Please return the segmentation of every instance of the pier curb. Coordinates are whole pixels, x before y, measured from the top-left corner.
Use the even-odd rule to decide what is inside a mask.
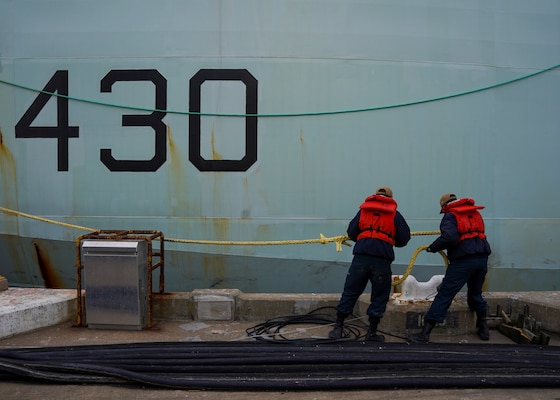
[[[77,296],[75,290],[55,289],[23,288],[9,288],[0,293],[0,339],[22,333],[38,329],[43,327],[55,325],[75,317],[77,313]]]

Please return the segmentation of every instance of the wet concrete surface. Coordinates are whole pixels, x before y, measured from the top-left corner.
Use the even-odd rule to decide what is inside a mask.
[[[163,389],[138,385],[77,384],[58,384],[18,381],[0,381],[0,398],[4,400],[50,399],[109,399],[132,398],[136,400],[155,399],[208,399],[249,400],[266,398],[287,400],[338,399],[342,397],[346,400],[364,399],[425,400],[445,399],[452,400],[486,399],[505,400],[560,400],[560,388],[509,388],[475,389],[401,389],[365,390],[285,391],[185,390]],[[95,345],[143,342],[201,342],[210,341],[251,342],[256,340],[248,336],[246,330],[257,326],[255,322],[174,321],[170,320],[155,321],[153,328],[139,331],[94,329],[75,326],[74,320],[0,340],[0,348]],[[449,336],[434,332],[430,339],[435,343],[493,343],[515,344],[511,340],[495,330],[491,330],[491,338],[489,342],[482,342],[474,335]],[[303,325],[289,328],[283,331],[287,339],[309,339],[326,338],[331,327],[323,325]],[[404,342],[404,338],[386,335],[386,342]],[[560,346],[560,341],[558,335],[553,335],[549,346]]]

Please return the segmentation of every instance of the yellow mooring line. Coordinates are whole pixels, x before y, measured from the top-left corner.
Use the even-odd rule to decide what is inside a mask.
[[[350,247],[352,246],[348,241],[349,239],[347,235],[342,235],[331,237],[326,237],[320,232],[320,237],[316,239],[269,241],[225,241],[203,240],[179,239],[167,238],[163,239],[168,242],[208,245],[227,245],[250,246],[290,245],[303,244],[325,244],[333,242],[336,244],[336,251],[341,253],[343,245]],[[11,214],[47,223],[74,229],[91,232],[97,232],[101,230],[72,224],[64,223],[6,208],[0,206],[0,211]],[[403,275],[399,280],[393,281],[392,285],[395,286],[399,285],[410,275],[416,259],[420,252],[425,250],[428,246],[424,244],[415,250]],[[416,236],[439,235],[441,231],[417,231],[410,234]],[[441,250],[440,253],[447,269],[448,261],[446,254]]]

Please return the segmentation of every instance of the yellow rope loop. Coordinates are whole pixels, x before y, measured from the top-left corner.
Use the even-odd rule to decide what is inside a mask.
[[[345,245],[351,247],[352,245],[346,242],[349,239],[347,235],[336,236],[331,238],[326,238],[321,232],[320,236],[321,244],[326,244],[329,242],[334,241],[336,245],[336,251],[338,252],[342,252],[342,246]]]
[[[412,270],[417,257],[421,251],[425,250],[430,246],[426,245],[422,245],[417,248],[414,252],[411,258],[407,268],[401,278],[392,282],[392,286],[397,286],[403,283],[410,274]],[[439,251],[439,253],[442,257],[444,261],[445,267],[446,269],[448,265],[448,260],[446,255],[443,251]],[[436,233],[439,234],[439,232]]]
[[[352,244],[346,242],[350,239],[349,238],[347,235],[342,235],[344,236],[338,236],[336,242],[336,251],[338,252],[342,252],[342,245],[349,246],[347,247],[352,247]]]

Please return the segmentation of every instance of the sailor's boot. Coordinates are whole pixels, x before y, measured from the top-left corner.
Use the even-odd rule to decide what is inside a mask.
[[[477,319],[476,324],[477,330],[477,334],[481,340],[486,341],[490,340],[489,339],[489,328],[487,322],[487,313],[485,312],[477,312]]]
[[[429,320],[425,320],[424,322],[424,326],[422,330],[422,331],[412,334],[408,334],[408,341],[414,343],[420,343],[427,344],[429,341],[429,336],[432,330],[436,323],[435,321]]]
[[[343,337],[344,321],[347,316],[347,315],[337,311],[337,316],[336,321],[334,327],[329,333],[329,335],[328,335],[330,339],[340,339]]]
[[[368,342],[383,342],[385,341],[385,337],[383,335],[377,334],[377,328],[380,321],[380,318],[375,317],[371,317],[370,316],[369,321],[370,322],[368,330],[366,334],[365,341]]]

